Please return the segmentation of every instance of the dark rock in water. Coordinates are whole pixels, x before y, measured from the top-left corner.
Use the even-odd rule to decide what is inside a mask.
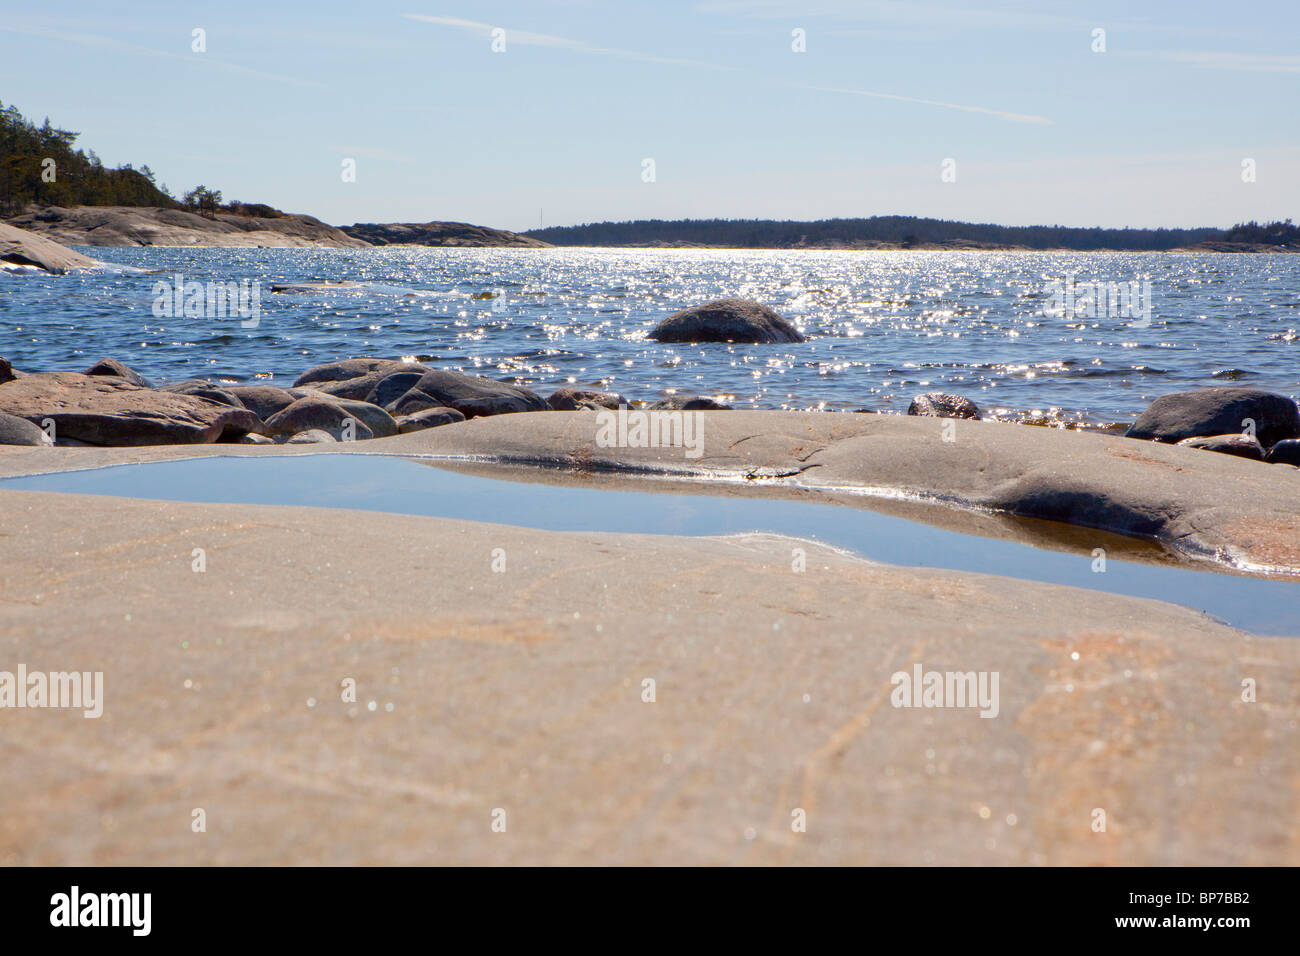
[[[284,444],[319,443],[333,443],[337,441],[334,435],[324,429],[314,428],[295,433],[285,440]]]
[[[674,394],[655,402],[647,407],[647,410],[689,410],[693,411],[714,410],[732,410],[732,406],[721,403],[711,398],[690,395]]]
[[[270,385],[238,385],[225,387],[225,391],[237,398],[243,405],[264,420],[275,414],[302,397],[306,397],[307,391],[298,389],[288,390]]]
[[[386,410],[367,402],[345,399],[334,396],[321,396],[339,406],[368,427],[374,437],[387,437],[397,434],[396,420]]]
[[[116,376],[142,388],[153,388],[152,383],[116,359],[108,358],[103,358],[86,370],[85,375]]]
[[[582,408],[599,408],[616,409],[621,405],[629,404],[623,396],[617,394],[579,389],[565,386],[558,389],[545,401],[552,410],[574,410]]]
[[[339,441],[348,438],[348,422],[352,423],[350,440],[362,440],[375,437],[368,426],[341,403],[324,397],[307,397],[296,401],[267,420],[261,432],[273,438],[313,430],[323,430]]]
[[[45,446],[49,446],[53,444],[50,438],[42,428],[27,419],[0,412],[0,445]]]
[[[1203,388],[1160,396],[1140,416],[1127,433],[1127,437],[1174,443],[1187,438],[1213,436],[1247,432],[1249,422],[1254,421],[1254,433],[1262,446],[1269,447],[1285,439],[1300,438],[1300,410],[1292,399],[1284,395],[1246,387],[1226,386]]]
[[[295,387],[316,383],[346,380],[359,377],[387,366],[399,366],[403,364],[399,360],[370,358],[355,358],[322,364],[305,371],[293,383]]]
[[[436,400],[438,404],[458,410],[468,418],[517,412],[546,411],[549,407],[541,397],[527,389],[486,378],[448,370],[430,370],[412,388]]]
[[[975,404],[963,396],[933,392],[916,396],[911,402],[907,411],[907,415],[979,420],[980,412]]]
[[[1275,444],[1270,448],[1266,460],[1270,463],[1288,464],[1300,467],[1300,440],[1292,439],[1286,439]]]
[[[1224,434],[1226,435],[1195,437],[1182,440],[1176,444],[1228,454],[1260,461],[1264,460],[1264,451],[1259,442],[1254,437],[1240,434]]]
[[[4,358],[0,358],[0,384],[14,380],[16,377],[9,361]]]
[[[731,298],[718,300],[678,311],[661,320],[648,335],[650,339],[670,343],[724,342],[753,343],[797,343],[807,341],[794,325],[770,308],[752,300]]]
[[[262,429],[262,421],[247,409],[224,406],[196,397],[135,386],[118,377],[64,372],[25,375],[0,387],[0,410],[40,425],[45,418],[53,420],[56,442],[76,441],[94,445],[129,446],[168,444],[208,443]]]
[[[444,407],[430,407],[401,417],[397,421],[398,429],[403,434],[466,420],[464,415],[455,409]]]

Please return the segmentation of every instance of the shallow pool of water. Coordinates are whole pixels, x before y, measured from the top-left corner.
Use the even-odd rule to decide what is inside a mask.
[[[864,509],[799,500],[623,491],[492,479],[459,473],[409,459],[368,455],[306,455],[276,458],[224,457],[130,465],[0,480],[0,489],[81,493],[196,502],[310,506],[368,510],[488,522],[559,531],[617,532],[701,536],[759,531],[812,539],[885,563],[985,573],[1162,600],[1198,609],[1241,629],[1262,634],[1300,636],[1300,581],[1253,578],[1185,567],[1170,567],[1109,558],[1104,573],[1094,573],[1092,555],[1043,550],[1021,543],[959,533]]]

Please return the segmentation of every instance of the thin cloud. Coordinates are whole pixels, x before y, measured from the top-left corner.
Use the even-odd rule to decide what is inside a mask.
[[[504,32],[507,48],[511,45],[539,46],[566,50],[570,52],[671,65],[689,66],[722,71],[732,71],[737,68],[706,61],[665,57],[633,51],[594,46],[581,41],[558,36],[506,28]],[[489,38],[497,27],[491,24],[454,17],[436,16],[416,14],[401,14],[406,18],[438,25],[468,30]]]
[[[801,88],[827,92],[846,94],[932,106],[992,116],[1012,122],[1043,125],[1053,125],[1053,121],[1045,117],[1031,114],[1024,114],[990,108],[958,104],[888,93],[845,88],[813,86],[806,86]]]

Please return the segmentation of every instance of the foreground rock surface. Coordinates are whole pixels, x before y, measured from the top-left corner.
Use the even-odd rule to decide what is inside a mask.
[[[207,443],[261,429],[262,420],[246,409],[217,404],[197,397],[136,386],[116,376],[71,373],[29,374],[0,386],[0,411],[26,419],[40,426],[47,418],[53,422],[56,442],[73,441],[96,445],[128,446]]]
[[[1295,402],[1287,396],[1251,388],[1228,386],[1204,388],[1164,395],[1155,400],[1128,431],[1127,437],[1165,442],[1176,442],[1189,438],[1243,433],[1253,421],[1257,440],[1266,448],[1281,440],[1300,438],[1300,410]]]
[[[798,343],[806,340],[794,325],[767,306],[752,300],[731,298],[713,301],[679,311],[661,320],[649,334],[648,338],[667,343],[735,342],[740,343]]]
[[[1176,606],[1058,586],[866,563],[804,541],[755,535],[718,539],[552,533],[402,515],[166,502],[0,491],[0,527],[10,534],[0,575],[0,642],[28,666],[104,672],[104,715],[9,709],[0,722],[0,858],[11,865],[486,864],[1296,865],[1300,860],[1294,786],[1299,777],[1300,641],[1247,637]],[[891,705],[892,674],[924,669],[999,673],[999,715],[983,720],[973,708],[906,709]],[[397,444],[510,423],[490,418],[381,441]],[[1258,680],[1259,702],[1241,702],[1242,676]],[[807,572],[791,574],[791,547],[807,549]],[[191,810],[206,807],[207,833],[190,833]],[[356,680],[358,703],[340,701],[341,677]],[[192,548],[207,549],[206,574],[192,573]],[[491,572],[493,548],[509,555],[508,574]],[[490,831],[496,807],[508,811],[508,833]],[[1172,447],[1174,455],[1264,466]],[[793,809],[807,812],[807,833],[791,832]],[[1092,831],[1094,807],[1108,811],[1107,832]],[[642,679],[656,679],[657,702],[643,703]],[[32,455],[70,455],[95,449],[33,450]],[[348,445],[300,446],[304,454]]]

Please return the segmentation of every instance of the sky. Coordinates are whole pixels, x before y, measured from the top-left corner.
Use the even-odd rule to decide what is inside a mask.
[[[509,229],[643,218],[817,218],[908,215],[1020,225],[1219,227],[1250,219],[1300,218],[1300,3],[1288,0],[1233,4],[1158,0],[1090,3],[1018,0],[523,0],[245,2],[0,2],[0,101],[72,131],[108,165],[148,165],[176,196],[202,182],[227,199],[266,203],[333,223],[452,220]]]

